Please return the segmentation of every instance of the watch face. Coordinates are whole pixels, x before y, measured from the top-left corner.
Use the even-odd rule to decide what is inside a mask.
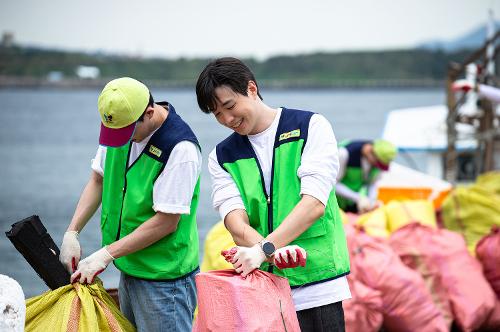
[[[270,242],[266,242],[262,244],[262,249],[267,257],[273,254],[275,250],[275,246]]]

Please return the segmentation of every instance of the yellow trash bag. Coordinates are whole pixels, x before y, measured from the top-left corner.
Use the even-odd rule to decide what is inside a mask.
[[[109,296],[103,287],[101,280],[97,279],[92,285],[84,285],[77,283],[71,285],[67,285],[45,293],[39,296],[31,298],[26,301],[26,318],[25,331],[56,332],[62,331],[73,332],[93,332],[97,331],[112,332],[121,332],[136,331],[135,327],[127,320],[119,310],[113,299]]]
[[[436,218],[433,203],[428,200],[406,200],[402,201],[392,201],[384,206],[385,212],[387,219],[387,224],[389,232],[392,233],[402,227],[410,223],[415,222],[435,228],[437,228]]]
[[[490,232],[492,225],[500,226],[500,172],[491,172],[478,177],[477,182],[469,187],[458,187],[452,191],[443,203],[442,212],[444,226],[449,229],[463,234],[465,239],[470,253],[475,256],[475,248],[478,241]]]
[[[496,195],[500,195],[500,171],[493,171],[481,175],[477,177],[475,185],[479,186],[492,193]]]
[[[368,213],[363,214],[356,220],[356,225],[362,226],[365,232],[369,235],[374,237],[389,238],[390,234],[387,224],[387,219],[385,211],[384,206],[382,206]]]
[[[208,233],[205,240],[204,249],[204,254],[201,266],[201,271],[204,272],[215,270],[229,269],[233,268],[232,264],[228,263],[221,254],[222,249],[223,250],[229,249],[236,246],[229,231],[225,227],[223,221],[220,221],[214,225]]]
[[[349,224],[350,222],[350,220],[346,213],[341,209],[339,207],[339,212],[341,217],[342,223],[342,224],[346,225],[344,224]]]

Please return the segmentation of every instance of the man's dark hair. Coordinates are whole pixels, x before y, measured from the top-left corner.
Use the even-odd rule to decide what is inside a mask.
[[[144,119],[145,112],[148,107],[153,106],[154,102],[154,100],[150,91],[149,96],[149,100],[148,104],[145,109],[141,116],[139,117],[137,121],[141,121],[141,123]]]
[[[209,63],[200,74],[196,86],[197,101],[200,109],[205,113],[209,113],[215,110],[217,100],[215,93],[216,88],[222,86],[226,86],[236,93],[247,96],[248,82],[253,80],[258,88],[257,82],[251,70],[240,60],[232,57],[223,57],[215,60]],[[257,90],[259,98],[262,100],[259,90]]]

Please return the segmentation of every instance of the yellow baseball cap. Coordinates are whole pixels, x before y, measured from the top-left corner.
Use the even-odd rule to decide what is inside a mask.
[[[396,146],[390,142],[382,139],[378,139],[373,142],[373,151],[377,159],[381,164],[376,166],[384,170],[387,170],[391,161],[396,157],[398,151]]]
[[[106,84],[98,98],[98,108],[101,118],[101,128],[99,140],[99,144],[106,146],[115,147],[123,146],[129,142],[133,135],[137,121],[145,110],[149,102],[150,93],[148,88],[142,83],[134,79],[128,77],[124,77],[113,80]]]

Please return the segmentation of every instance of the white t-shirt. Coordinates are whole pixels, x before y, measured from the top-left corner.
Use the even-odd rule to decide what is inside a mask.
[[[193,143],[189,141],[182,141],[175,145],[163,170],[155,182],[153,188],[153,211],[174,214],[189,214],[192,196],[201,171],[201,154],[197,146]],[[103,177],[106,154],[106,146],[99,146],[95,157],[92,161],[92,169]],[[153,133],[142,141],[137,143],[133,141],[130,153],[129,166],[139,157],[150,138],[155,133]]]
[[[308,131],[308,138],[302,154],[301,164],[296,172],[301,181],[301,194],[311,195],[326,205],[331,191],[335,183],[338,170],[337,142],[330,124],[324,117],[315,113],[311,118]],[[208,166],[212,181],[212,198],[214,207],[219,213],[223,221],[228,213],[236,209],[245,209],[240,193],[232,177],[218,163],[215,149],[209,154]],[[298,311],[334,303],[351,297],[346,277],[342,277],[330,281],[293,289],[292,293],[296,309]],[[278,109],[278,113],[270,126],[262,132],[255,135],[248,135],[249,140],[256,154],[263,173],[266,191],[270,193],[270,184],[274,141],[282,109]]]

